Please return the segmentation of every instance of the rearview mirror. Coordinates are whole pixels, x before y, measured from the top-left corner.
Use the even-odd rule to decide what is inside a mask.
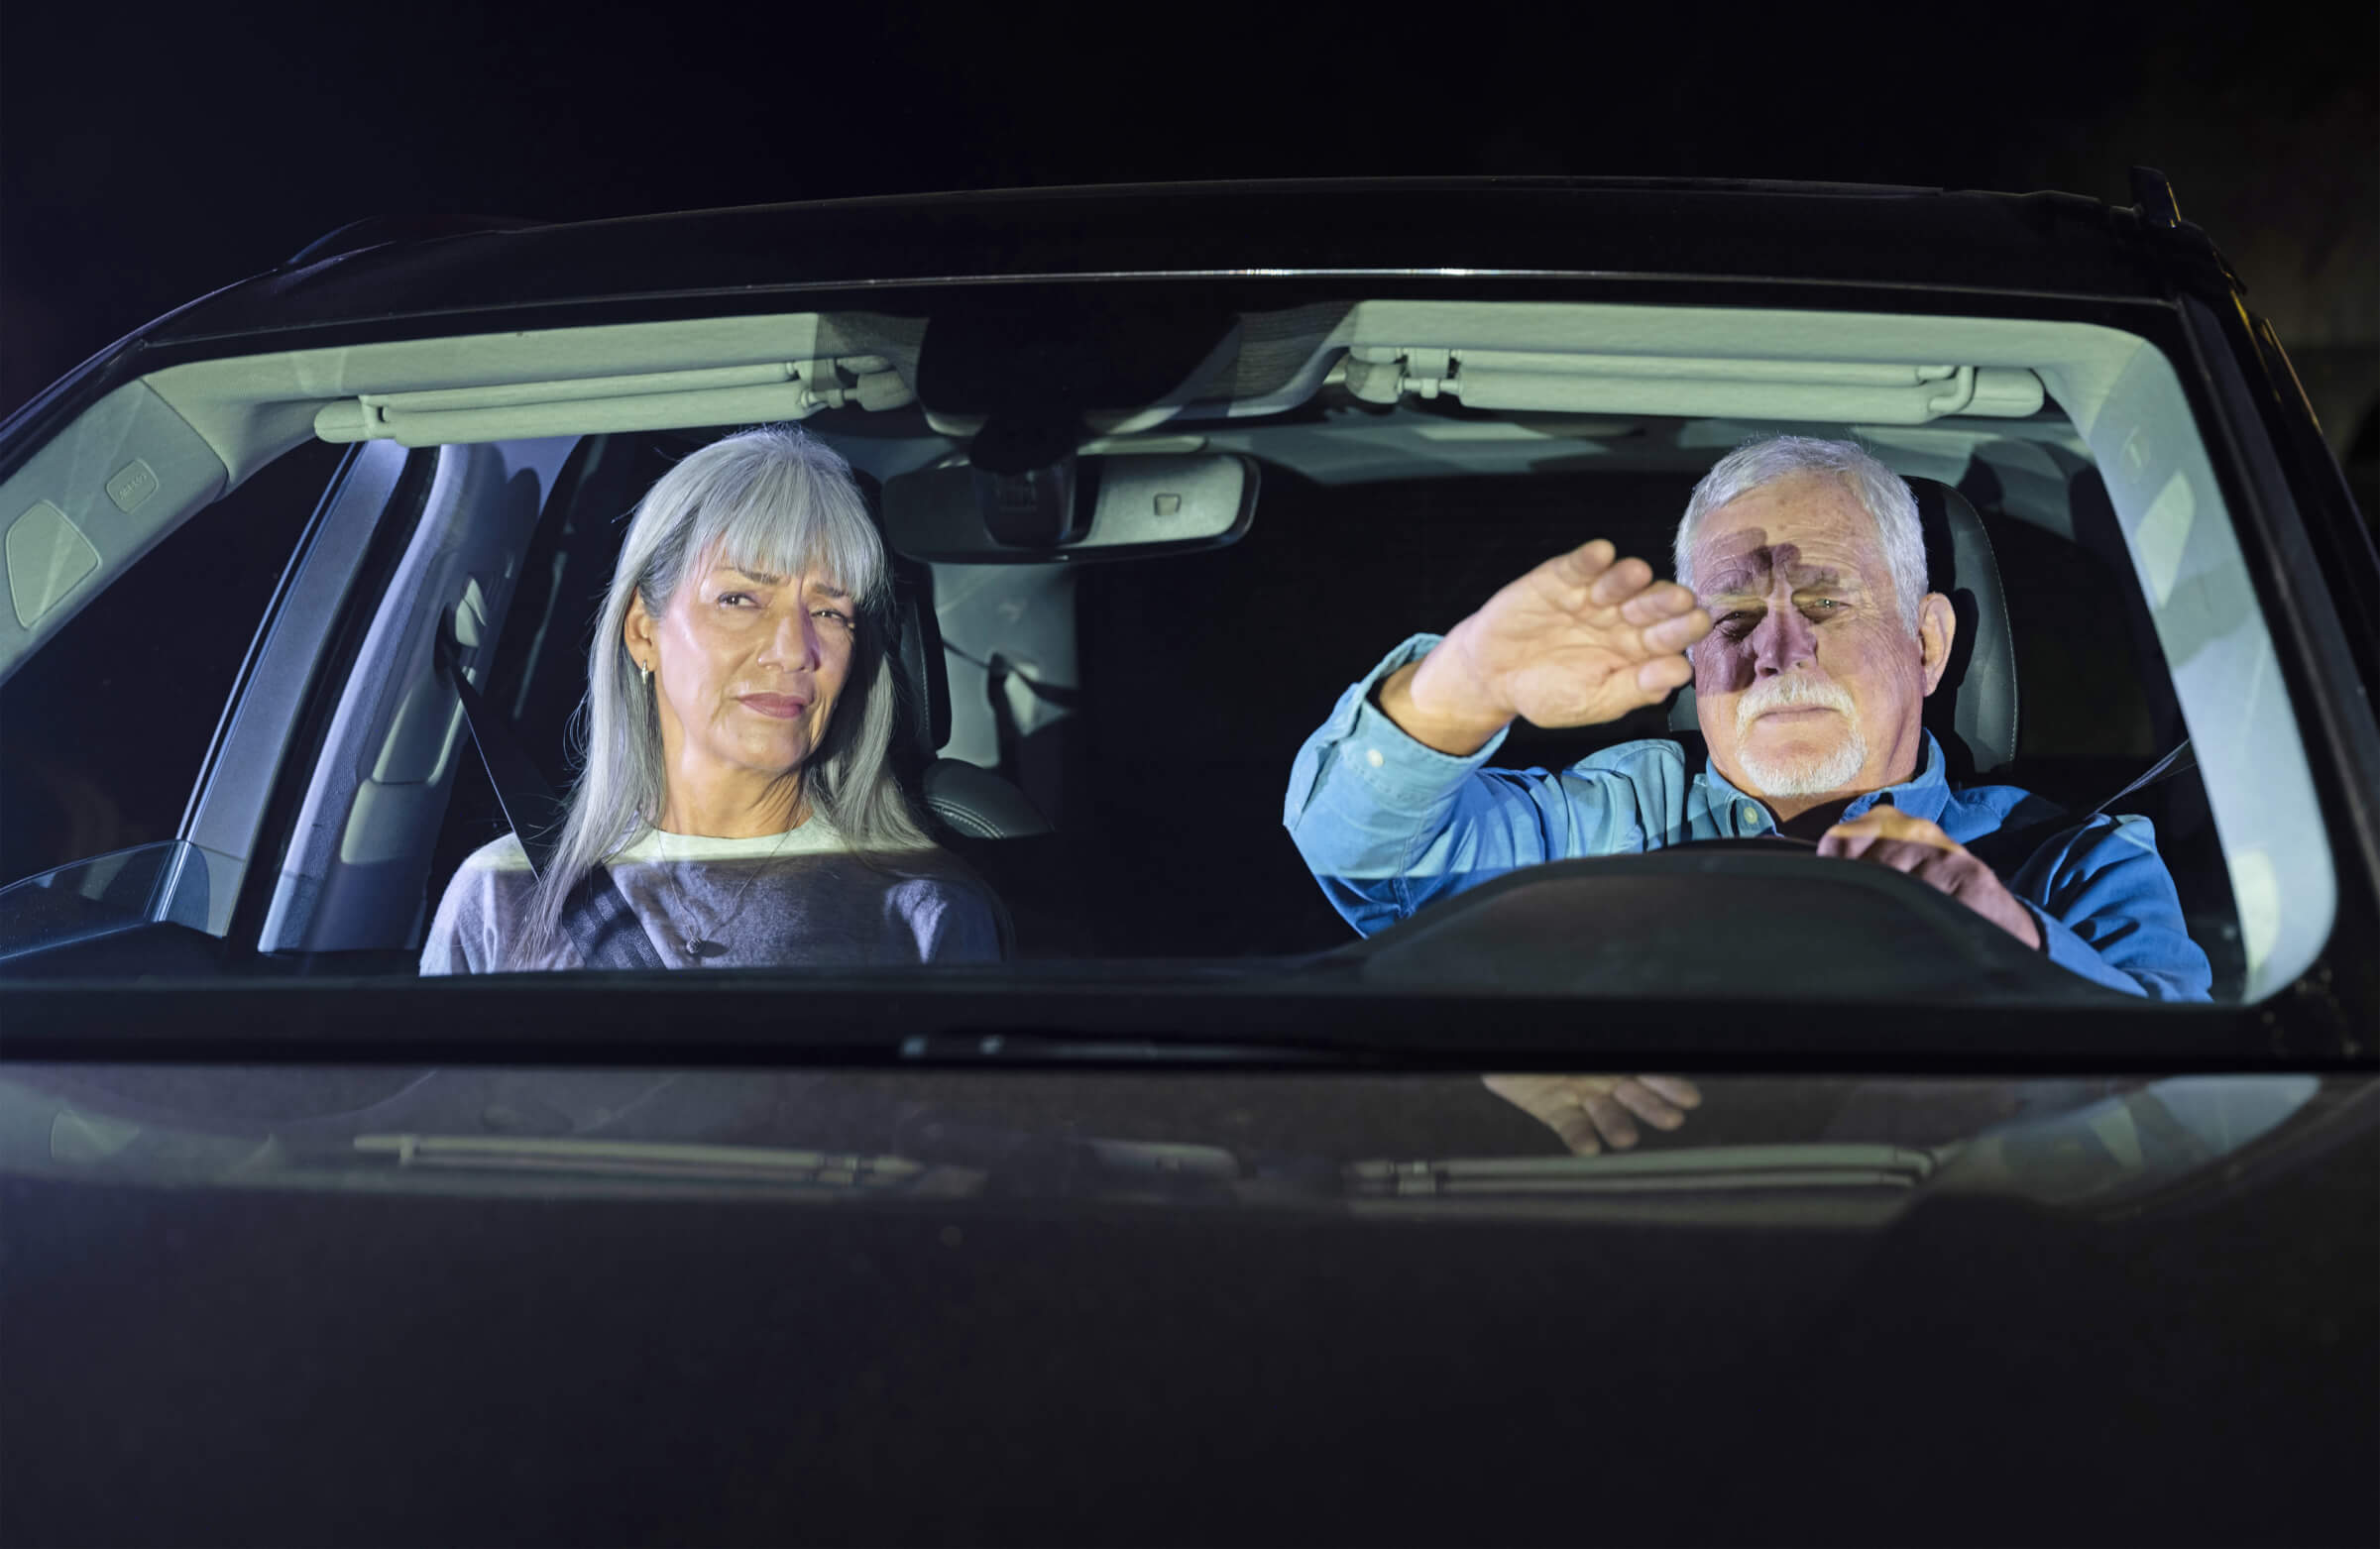
[[[893,548],[913,560],[950,563],[1006,563],[1124,559],[1225,546],[1243,536],[1251,523],[1259,483],[1257,462],[1243,456],[1135,454],[1074,458],[1016,475],[998,475],[966,465],[932,469],[888,479],[883,488],[883,520]]]

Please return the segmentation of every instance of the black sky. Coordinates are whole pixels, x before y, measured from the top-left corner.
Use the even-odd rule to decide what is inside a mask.
[[[2371,333],[2371,259],[2380,225],[2380,11],[2337,18],[2215,7],[1902,7],[1875,13],[1579,8],[1558,24],[1511,7],[1108,8],[1069,20],[1019,7],[606,10],[538,3],[451,8],[264,5],[140,11],[59,3],[0,7],[0,413],[116,337],[196,294],[271,267],[323,231],[370,213],[457,211],[564,219],[715,205],[937,188],[1221,176],[1500,171],[1762,176],[2076,191],[2127,202],[2126,166],[2163,165],[2184,204],[2245,270],[2286,336],[2319,351]]]

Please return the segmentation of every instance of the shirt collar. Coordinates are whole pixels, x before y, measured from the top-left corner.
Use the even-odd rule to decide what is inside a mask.
[[[1841,822],[1856,821],[1886,797],[1898,811],[1939,825],[1951,795],[1945,757],[1934,734],[1922,730],[1924,755],[1918,771],[1907,781],[1864,794],[1846,806]],[[1724,813],[1723,825],[1734,834],[1772,832],[1774,820],[1765,807],[1737,788],[1706,758],[1705,780],[1710,791],[1712,811]],[[1748,809],[1757,816],[1753,823],[1743,820]]]

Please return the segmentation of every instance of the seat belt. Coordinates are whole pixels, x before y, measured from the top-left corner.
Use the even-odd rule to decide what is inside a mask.
[[[564,805],[520,747],[497,721],[460,667],[451,640],[442,629],[437,640],[438,663],[458,697],[469,731],[495,793],[503,816],[526,854],[533,875],[544,875],[561,829]]]
[[[590,968],[620,970],[668,968],[647,933],[604,864],[593,865],[565,900],[559,923]]]
[[[2183,741],[2121,789],[2108,796],[2080,818],[2068,813],[2015,830],[2002,829],[1969,843],[1966,847],[2003,877],[2025,861],[2039,845],[2055,835],[2087,826],[2130,796],[2196,767],[2188,736]]]
[[[526,854],[533,876],[544,876],[560,833],[565,806],[517,743],[496,719],[461,669],[450,640],[442,629],[437,640],[437,661],[457,695],[467,726],[507,822]],[[665,969],[666,965],[606,867],[598,864],[575,886],[563,906],[560,924],[589,967],[605,969]]]
[[[2191,753],[2191,739],[2186,735],[2179,744],[2127,785],[2096,806],[2083,820],[2087,823],[2131,795],[2195,767],[2195,755]]]

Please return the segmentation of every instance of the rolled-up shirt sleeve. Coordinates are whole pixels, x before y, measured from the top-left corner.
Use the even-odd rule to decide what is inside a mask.
[[[2097,818],[2042,846],[2010,879],[2009,888],[2030,910],[2043,933],[2043,949],[2052,961],[2094,982],[2125,992],[2166,1001],[2205,1001],[2210,998],[2212,971],[2205,950],[2189,936],[2176,885],[2155,844],[2153,826],[2146,818]]]
[[[1460,758],[1427,747],[1405,732],[1371,701],[1380,679],[1426,654],[1440,637],[1424,634],[1408,639],[1342,695],[1324,724],[1303,744],[1294,760],[1283,822],[1330,903],[1362,935],[1374,934],[1434,900],[1530,863],[1642,847],[1633,790],[1622,776],[1591,771],[1490,770],[1483,767],[1505,739],[1501,731],[1476,753]]]

